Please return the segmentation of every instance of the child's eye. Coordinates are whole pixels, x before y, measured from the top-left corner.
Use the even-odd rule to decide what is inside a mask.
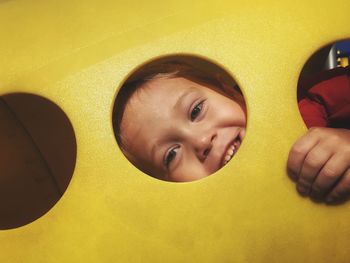
[[[179,148],[179,146],[177,146],[169,150],[166,154],[164,159],[164,163],[166,167],[169,167],[170,163],[174,160],[177,154],[177,152]]]
[[[197,118],[201,111],[203,107],[203,102],[205,101],[202,101],[196,105],[192,110],[190,116],[191,121],[193,121]]]

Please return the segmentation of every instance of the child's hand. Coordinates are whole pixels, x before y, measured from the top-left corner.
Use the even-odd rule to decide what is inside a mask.
[[[335,203],[344,201],[350,197],[350,130],[343,129],[323,128],[312,128],[294,144],[290,152],[287,165],[289,174],[293,180],[297,182],[297,189],[299,193],[306,196],[310,196],[313,200],[325,201],[329,203]]]

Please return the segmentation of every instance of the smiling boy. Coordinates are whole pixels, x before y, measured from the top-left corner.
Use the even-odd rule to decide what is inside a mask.
[[[215,78],[210,78],[200,71],[195,72],[189,65],[174,63],[167,63],[160,66],[148,68],[144,78],[138,76],[137,80],[144,79],[139,83],[130,84],[135,90],[127,96],[127,102],[123,111],[117,135],[118,141],[128,159],[140,169],[150,175],[163,180],[181,182],[197,180],[213,173],[225,165],[237,151],[245,135],[246,118],[244,98],[238,90],[230,88],[228,94]]]
[[[218,79],[215,74],[209,74],[185,63],[174,61],[151,66],[147,65],[133,75],[121,89],[117,97],[113,117],[113,122],[117,140],[127,158],[137,167],[146,173],[159,179],[177,182],[184,182],[198,180],[213,173],[228,163],[238,150],[244,138],[246,130],[246,109],[243,97],[239,89],[233,87]],[[295,143],[290,153],[287,165],[292,178],[297,182],[299,192],[305,195],[312,193],[311,197],[324,198],[329,202],[343,199],[350,194],[350,175],[349,171],[350,157],[350,134],[350,130],[341,130],[320,128],[311,130]],[[330,175],[321,168],[333,169],[337,166],[334,173]],[[313,191],[313,181],[318,188]],[[335,147],[334,143],[340,144],[340,147]],[[311,158],[312,165],[308,165]]]

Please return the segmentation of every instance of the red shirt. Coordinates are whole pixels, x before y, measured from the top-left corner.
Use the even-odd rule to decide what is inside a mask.
[[[316,126],[321,127],[346,128],[350,130],[350,67],[344,68],[337,68],[328,71],[322,72],[318,75],[308,80],[301,83],[298,88],[298,105],[304,121],[308,128]]]

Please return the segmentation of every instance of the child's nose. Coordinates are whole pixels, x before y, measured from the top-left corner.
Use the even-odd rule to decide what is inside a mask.
[[[210,134],[199,135],[195,136],[194,141],[194,147],[196,154],[201,161],[204,161],[209,154],[213,146],[213,142],[215,137],[215,134],[212,134],[208,133]]]

